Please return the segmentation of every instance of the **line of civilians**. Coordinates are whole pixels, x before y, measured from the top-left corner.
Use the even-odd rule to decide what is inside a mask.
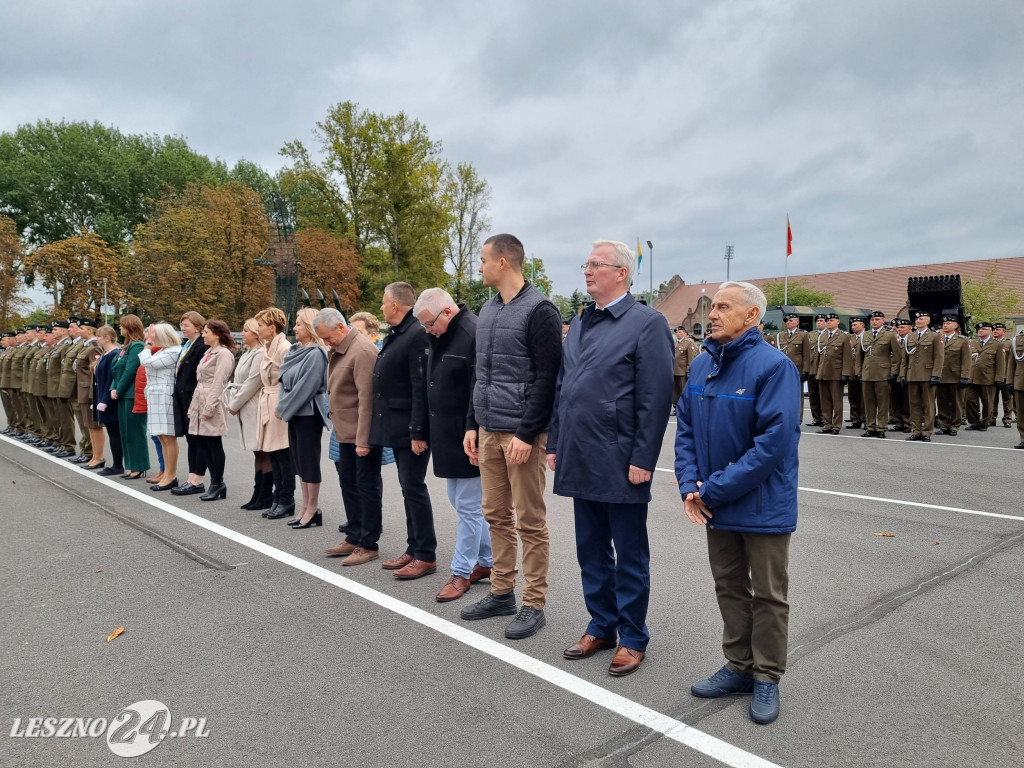
[[[406,516],[406,545],[403,553],[380,564],[400,579],[418,579],[437,571],[433,507],[424,478],[429,466],[444,480],[458,520],[450,577],[436,597],[440,603],[458,599],[476,582],[489,579],[489,593],[459,612],[468,621],[511,615],[503,634],[512,640],[529,637],[544,627],[550,546],[544,496],[547,469],[554,473],[554,493],[573,498],[578,559],[590,622],[581,638],[562,652],[566,659],[584,659],[614,647],[609,675],[629,675],[641,666],[650,637],[646,623],[650,586],[650,552],[646,524],[652,481],[673,399],[673,340],[665,318],[629,294],[637,258],[623,242],[598,240],[582,268],[592,303],[573,319],[564,338],[558,309],[522,276],[524,245],[511,234],[489,237],[480,253],[480,277],[495,293],[477,316],[439,287],[417,294],[403,281],[385,287],[380,311],[390,328],[379,349],[355,324],[375,322],[371,314],[346,320],[336,309],[301,309],[294,323],[295,344],[284,336],[287,320],[280,308],[266,308],[244,324],[244,349],[236,365],[227,325],[187,311],[177,331],[165,322],[147,328],[132,314],[120,318],[123,347],[109,325],[96,332],[104,353],[95,362],[93,415],[109,430],[113,465],[100,472],[137,480],[150,469],[147,436],[157,442],[162,464],[150,490],[225,500],[223,439],[230,415],[238,419],[242,447],[254,454],[254,494],[243,507],[301,530],[324,525],[319,499],[323,429],[331,430],[330,453],[339,477],[345,518],[339,526],[344,539],[324,551],[347,567],[378,561],[382,525],[382,461],[388,448],[397,467]],[[726,667],[690,689],[698,697],[753,693],[750,715],[765,724],[778,716],[778,681],[786,668],[788,539],[796,524],[796,448],[799,437],[799,374],[790,359],[764,342],[756,327],[765,310],[764,293],[746,283],[724,283],[709,315],[714,333],[677,405],[676,472],[686,516],[707,528],[710,559],[723,619]],[[187,479],[178,483],[179,437],[187,442]],[[710,437],[711,424],[731,424],[727,439]],[[523,580],[521,605],[515,595],[520,548]],[[102,468],[94,454],[85,466]]]

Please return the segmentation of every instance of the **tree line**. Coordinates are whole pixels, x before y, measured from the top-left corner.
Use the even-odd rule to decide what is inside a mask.
[[[331,108],[313,130],[314,146],[290,140],[279,151],[290,163],[273,174],[244,158],[232,167],[191,150],[184,138],[126,134],[100,123],[39,121],[0,135],[0,323],[6,329],[20,324],[29,305],[22,294],[26,285],[44,289],[52,299],[49,315],[102,315],[105,294],[114,315],[131,312],[148,319],[175,318],[190,308],[238,327],[257,310],[281,299],[282,284],[293,302],[301,291],[336,290],[343,308],[376,310],[385,284],[403,279],[419,290],[439,284],[475,309],[488,297],[473,268],[489,226],[490,185],[469,162],[450,163],[423,124],[402,113],[387,116],[346,101]],[[524,264],[524,271],[550,292],[542,261]]]

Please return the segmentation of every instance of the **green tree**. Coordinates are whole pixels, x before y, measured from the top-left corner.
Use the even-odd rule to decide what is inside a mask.
[[[156,198],[165,185],[178,190],[194,178],[216,183],[226,179],[226,167],[192,151],[182,138],[129,135],[98,123],[38,121],[35,125],[22,125],[13,133],[0,133],[0,212],[14,219],[24,240],[31,245],[39,245],[78,236],[83,230],[95,232],[111,244],[127,240],[133,228],[146,217],[150,200]]]
[[[20,317],[19,313],[28,306],[28,301],[19,294],[23,284],[21,273],[25,255],[23,246],[19,237],[15,220],[0,215],[0,325],[5,331],[15,327],[15,321]]]
[[[768,306],[775,306],[785,304],[803,306],[831,306],[835,301],[833,293],[816,290],[804,280],[798,279],[790,279],[788,285],[788,302],[786,298],[785,282],[776,280],[767,281],[760,286],[765,294]]]
[[[962,292],[965,313],[971,318],[971,322],[975,324],[982,321],[993,322],[1003,322],[1023,304],[1017,291],[1007,285],[1000,279],[996,267],[991,267],[979,278],[965,277],[962,284]]]
[[[487,181],[481,177],[471,163],[459,163],[455,169],[447,168],[444,183],[445,201],[451,212],[445,249],[446,264],[451,277],[449,285],[451,295],[459,302],[464,301],[468,295],[468,287],[475,276],[472,269],[473,263],[482,246],[483,234],[491,227],[486,211],[490,198],[490,190]]]
[[[525,279],[530,282],[542,293],[550,296],[552,288],[552,282],[550,278],[546,273],[543,260],[538,258],[525,257],[522,267],[522,272]]]
[[[155,203],[153,216],[137,229],[132,245],[134,262],[128,285],[132,286],[133,304],[144,317],[177,319],[185,310],[196,310],[205,316],[220,318],[236,329],[255,312],[269,304],[272,278],[269,268],[255,262],[267,251],[269,224],[260,195],[238,182],[229,182],[219,186],[191,183],[180,193],[167,194]]]
[[[95,316],[101,313],[104,290],[104,279],[106,279],[108,296],[116,301],[121,293],[119,278],[120,255],[99,234],[84,229],[79,235],[48,243],[31,250],[25,257],[25,269],[27,273],[37,275],[46,289],[52,293],[54,306],[58,315],[85,314]]]
[[[324,121],[318,122],[314,132],[324,158],[318,163],[298,140],[286,144],[281,153],[294,161],[289,181],[300,182],[318,199],[304,199],[298,214],[336,223],[328,229],[349,238],[362,258],[361,281],[364,296],[373,296],[390,281],[405,280],[418,289],[444,284],[444,249],[450,214],[443,195],[442,178],[446,166],[440,155],[441,143],[432,141],[423,125],[402,113],[390,117],[363,110],[350,101],[334,106]]]

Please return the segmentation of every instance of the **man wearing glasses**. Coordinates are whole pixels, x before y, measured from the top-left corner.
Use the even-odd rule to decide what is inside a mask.
[[[650,588],[650,555],[647,526],[652,479],[672,403],[674,342],[664,315],[637,302],[629,292],[637,255],[623,242],[598,240],[583,268],[587,289],[594,302],[572,321],[564,347],[549,435],[547,463],[555,473],[553,492],[573,499],[578,561],[580,565],[584,598],[591,620],[581,638],[562,653],[568,659],[585,659],[604,649],[617,648],[608,673],[619,677],[638,670],[650,638],[646,625]]]
[[[555,305],[523,278],[524,247],[514,235],[502,234],[489,237],[482,248],[479,271],[484,285],[498,289],[496,295],[483,305],[478,319],[475,381],[463,445],[466,453],[480,468],[483,490],[482,509],[490,528],[493,557],[490,594],[482,600],[460,611],[464,621],[515,614],[504,635],[511,640],[533,636],[546,622],[544,614],[548,583],[549,539],[544,498],[547,431],[562,352],[561,319]],[[524,547],[522,556],[524,583],[521,608],[517,611],[514,591],[519,539]]]

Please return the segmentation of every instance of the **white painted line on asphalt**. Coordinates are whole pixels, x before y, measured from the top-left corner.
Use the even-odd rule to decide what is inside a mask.
[[[134,499],[179,518],[353,594],[506,663],[635,723],[661,733],[666,737],[734,768],[780,768],[775,764],[677,720],[477,633],[286,552],[165,502],[46,454],[34,452],[38,456],[75,471]],[[31,451],[19,441],[0,435],[4,441]]]
[[[837,496],[869,501],[937,510],[997,518],[1024,521],[1024,516],[1013,515],[939,505],[888,498],[821,489],[798,486],[799,491]],[[658,467],[656,471],[668,472],[674,474],[674,470]]]

